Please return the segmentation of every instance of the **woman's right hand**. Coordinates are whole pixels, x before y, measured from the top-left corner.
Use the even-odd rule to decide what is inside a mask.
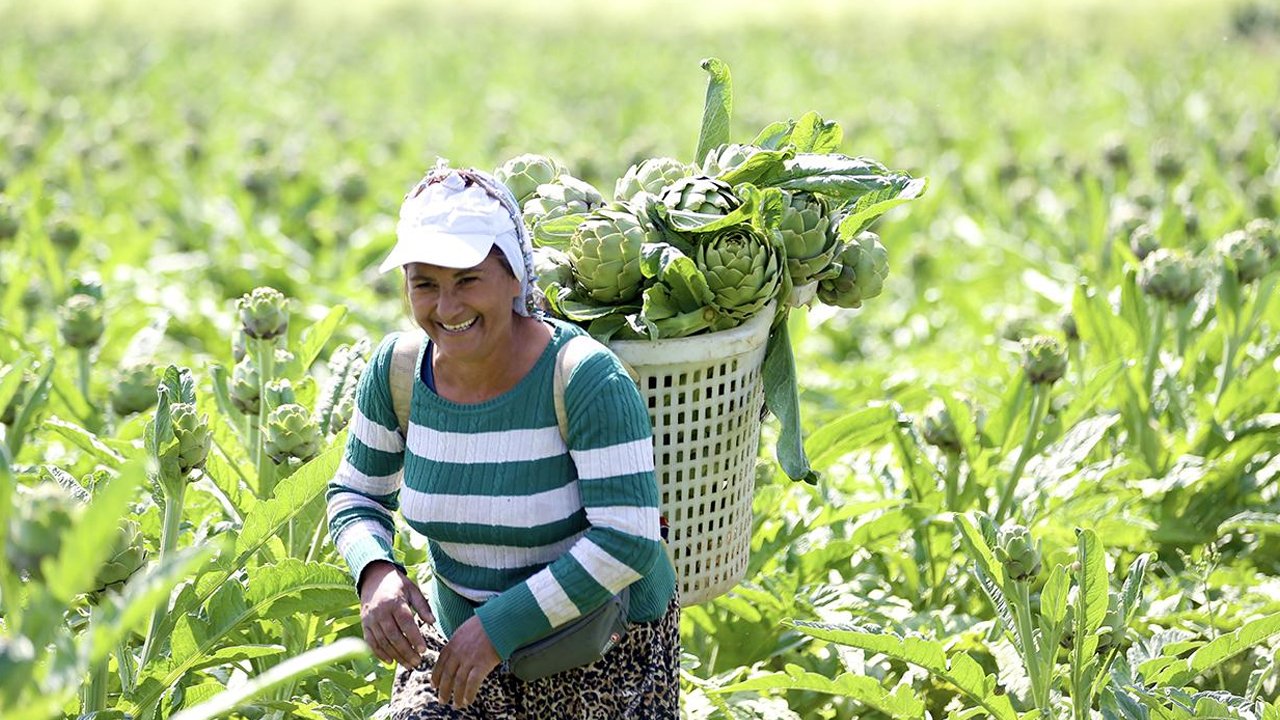
[[[361,616],[364,639],[378,658],[386,662],[396,662],[407,668],[417,667],[426,648],[425,640],[414,617],[415,613],[425,623],[434,623],[435,619],[425,595],[397,566],[385,561],[374,561],[366,566],[361,575],[360,585]]]

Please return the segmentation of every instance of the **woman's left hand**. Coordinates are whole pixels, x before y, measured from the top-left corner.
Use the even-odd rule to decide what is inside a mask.
[[[473,616],[459,626],[441,652],[432,670],[431,681],[441,701],[458,708],[465,708],[474,701],[485,678],[500,664],[501,660],[477,616]]]

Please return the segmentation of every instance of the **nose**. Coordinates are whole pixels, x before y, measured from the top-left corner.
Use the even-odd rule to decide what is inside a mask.
[[[461,306],[456,294],[451,288],[442,288],[438,291],[437,298],[437,305],[436,310],[439,317],[446,320],[451,320],[455,319]]]

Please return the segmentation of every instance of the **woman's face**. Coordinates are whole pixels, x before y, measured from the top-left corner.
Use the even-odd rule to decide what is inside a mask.
[[[502,263],[497,252],[492,252],[478,265],[464,270],[420,263],[411,263],[405,266],[407,291],[411,309],[417,323],[427,332],[443,357],[483,357],[501,348],[510,346],[513,323],[513,299],[520,296],[522,290],[519,282]]]

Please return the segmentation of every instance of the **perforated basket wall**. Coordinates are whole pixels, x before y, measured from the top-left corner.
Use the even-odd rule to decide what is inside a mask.
[[[728,591],[744,577],[749,558],[755,464],[759,442],[763,389],[761,373],[773,311],[772,304],[742,326],[726,331],[686,338],[652,341],[619,341],[610,346],[638,374],[641,391],[647,401],[654,432],[655,460],[662,512],[669,524],[669,551],[674,562],[684,606],[706,602]]]

